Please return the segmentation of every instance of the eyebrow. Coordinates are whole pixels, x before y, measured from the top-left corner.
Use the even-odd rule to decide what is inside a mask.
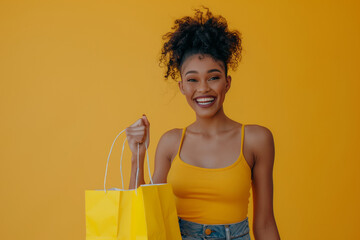
[[[221,71],[217,69],[211,69],[206,73],[217,72],[221,73]],[[193,70],[189,71],[183,76],[185,76],[190,73],[199,73],[197,71]]]

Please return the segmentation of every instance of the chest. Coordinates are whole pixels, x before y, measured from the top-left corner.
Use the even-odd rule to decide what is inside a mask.
[[[184,138],[179,154],[180,159],[185,162],[192,165],[204,168],[223,168],[229,166],[235,162],[240,157],[241,151],[241,133],[231,133],[229,134],[224,134],[220,136],[210,137],[189,134]]]

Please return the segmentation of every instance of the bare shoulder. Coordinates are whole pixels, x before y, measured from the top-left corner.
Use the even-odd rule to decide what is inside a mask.
[[[176,155],[180,140],[181,139],[182,129],[173,129],[164,133],[161,137],[159,141],[156,149],[155,158],[155,167],[154,171],[153,178],[154,183],[167,183],[167,175],[170,169],[172,160]]]
[[[181,138],[182,130],[181,128],[175,128],[170,130],[169,130],[165,132],[162,136],[162,138],[166,138],[168,140],[177,140],[175,139],[179,137],[179,134]]]
[[[175,155],[176,155],[180,141],[182,133],[182,129],[180,128],[175,128],[165,132],[161,137],[158,144],[158,150],[162,152],[167,156],[169,160],[172,160]]]
[[[175,128],[167,131],[161,136],[160,141],[164,142],[164,144],[170,144],[172,145],[180,140],[182,133],[182,129],[178,128]]]
[[[264,126],[259,125],[255,124],[247,124],[245,128],[246,142],[247,145],[251,150],[256,159],[258,159],[265,155],[271,155],[274,151],[274,142],[273,135],[270,129]]]
[[[254,142],[254,140],[258,142],[259,141],[268,141],[272,139],[273,138],[271,130],[268,128],[267,127],[255,124],[246,124],[245,128],[246,128],[247,137],[252,139]]]

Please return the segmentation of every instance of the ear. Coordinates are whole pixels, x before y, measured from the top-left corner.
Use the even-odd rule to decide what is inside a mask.
[[[230,75],[228,75],[226,79],[226,91],[227,93],[230,88],[231,84],[231,80],[232,80]]]
[[[182,94],[184,95],[183,85],[183,81],[181,79],[178,83],[179,88]]]

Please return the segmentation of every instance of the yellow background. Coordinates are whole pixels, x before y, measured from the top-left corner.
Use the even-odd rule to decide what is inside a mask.
[[[282,239],[359,239],[360,165],[359,152],[360,116],[359,110],[360,6],[359,1],[214,1],[144,1],[9,1],[0,2],[0,145],[0,182],[1,186],[0,215],[0,227],[1,239],[47,239],[56,240],[85,239],[84,189],[102,189],[107,155],[115,135],[146,112],[151,123],[151,169],[153,173],[153,157],[159,137],[170,128],[186,126],[194,120],[194,115],[174,83],[162,81],[163,69],[157,66],[163,35],[169,30],[175,19],[187,15],[193,15],[193,8],[203,3],[215,14],[226,16],[231,29],[239,29],[243,35],[243,59],[236,72],[230,72],[233,78],[232,87],[225,102],[225,112],[237,122],[267,126],[272,131],[275,142],[274,188],[274,207],[276,220]],[[120,186],[119,162],[121,138],[111,156],[108,187]],[[127,149],[124,165],[125,186],[128,186],[130,153]],[[249,207],[249,219],[252,227],[252,203]]]

